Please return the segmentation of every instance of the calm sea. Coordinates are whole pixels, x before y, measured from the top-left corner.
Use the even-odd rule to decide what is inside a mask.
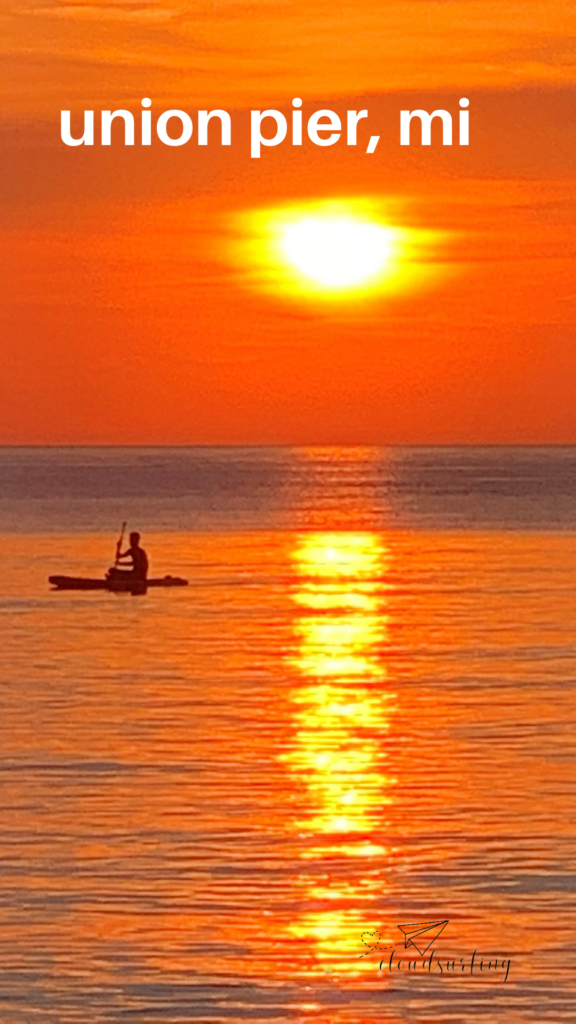
[[[0,449],[0,1021],[4,1024],[89,1024],[278,1021],[326,1024],[570,1021],[576,1016],[576,740],[576,449],[201,449],[29,449]],[[138,596],[50,591],[48,574],[101,575],[111,562],[121,520],[141,531],[154,573],[186,575],[190,587]],[[449,921],[422,960],[397,927]]]

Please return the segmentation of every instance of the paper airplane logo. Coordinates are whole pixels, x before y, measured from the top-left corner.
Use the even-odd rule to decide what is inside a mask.
[[[412,944],[415,948],[420,955],[424,955],[435,940],[441,933],[449,922],[447,919],[443,921],[427,922],[399,925],[398,928],[404,933],[405,939],[405,949]]]

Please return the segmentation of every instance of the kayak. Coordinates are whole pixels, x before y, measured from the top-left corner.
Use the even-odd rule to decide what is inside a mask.
[[[161,578],[151,578],[144,580],[136,580],[127,573],[124,577],[114,576],[107,578],[88,578],[53,575],[48,578],[48,582],[57,590],[103,590],[117,592],[128,592],[136,590],[141,591],[151,587],[180,587],[188,585],[188,581],[184,579],[167,575]]]

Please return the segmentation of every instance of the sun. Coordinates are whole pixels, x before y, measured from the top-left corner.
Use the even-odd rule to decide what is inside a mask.
[[[309,302],[329,308],[338,305],[366,309],[366,302],[422,288],[438,276],[437,252],[440,233],[434,230],[399,225],[402,210],[392,203],[386,204],[374,198],[351,198],[302,201],[240,212],[233,218],[227,253],[237,269],[237,279],[244,286],[295,302]]]
[[[328,288],[350,288],[367,281],[382,272],[394,253],[394,233],[392,229],[352,215],[317,215],[300,217],[287,225],[281,235],[280,246],[287,260],[303,274],[315,282]]]

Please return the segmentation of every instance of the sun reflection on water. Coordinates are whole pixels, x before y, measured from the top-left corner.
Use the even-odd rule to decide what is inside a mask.
[[[303,876],[305,902],[314,909],[305,910],[289,929],[295,938],[313,943],[313,969],[326,967],[350,974],[358,971],[357,948],[370,906],[386,892],[385,859],[388,851],[383,838],[386,808],[392,801],[394,780],[386,768],[386,743],[395,694],[390,692],[385,661],[387,622],[385,606],[389,553],[378,533],[310,533],[299,538],[293,556],[297,583],[292,597],[299,611],[293,626],[298,647],[290,663],[305,680],[292,695],[295,732],[292,749],[281,757],[307,789],[307,815],[293,824],[301,835],[312,834],[313,842],[301,851],[301,859],[323,867],[322,875]]]

